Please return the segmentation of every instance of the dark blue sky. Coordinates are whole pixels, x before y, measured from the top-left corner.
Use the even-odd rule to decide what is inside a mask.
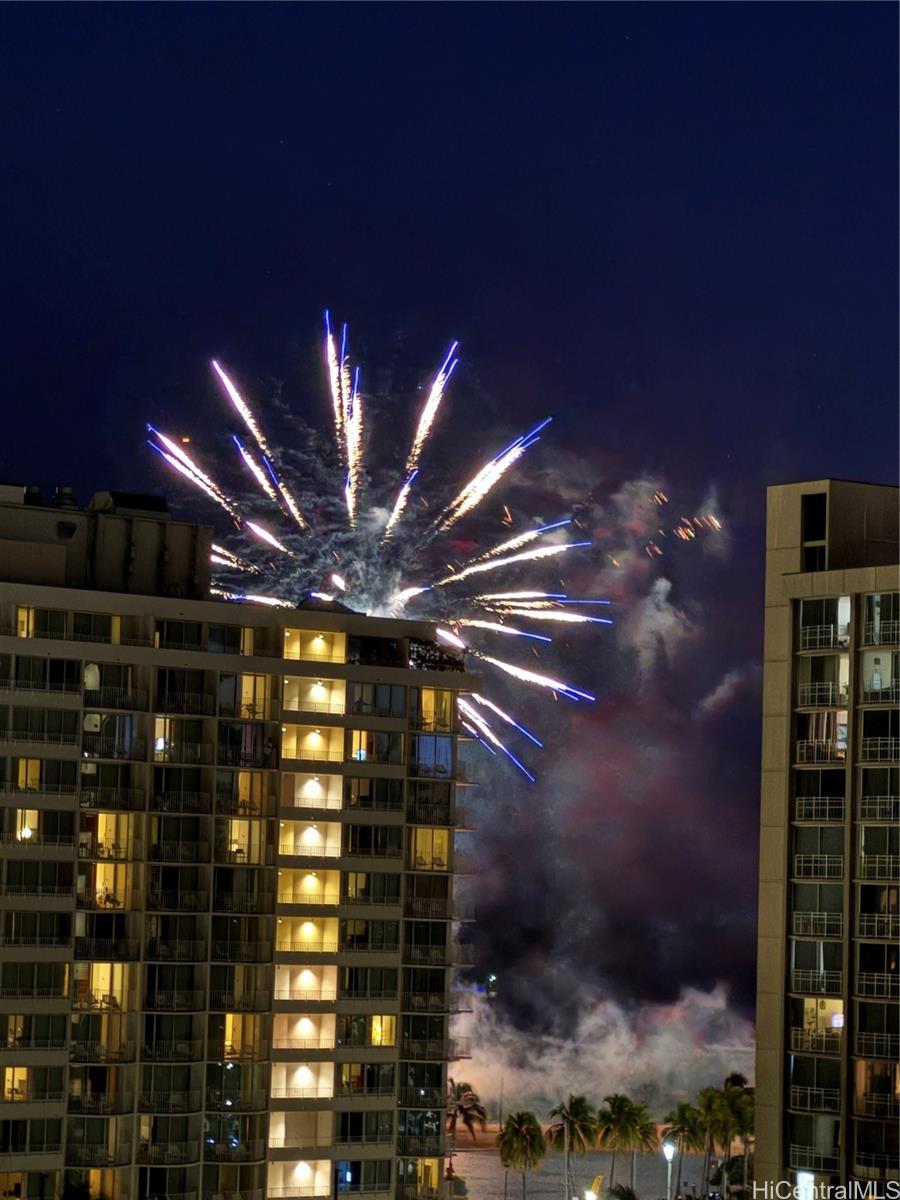
[[[590,438],[653,467],[735,480],[743,503],[761,512],[760,484],[775,478],[828,474],[890,480],[896,461],[896,7],[887,4],[667,5],[45,5],[6,5],[2,12],[4,371],[8,436],[0,450],[0,476],[93,485],[133,485],[140,420],[164,392],[188,396],[205,384],[205,360],[216,351],[247,371],[286,373],[292,346],[312,344],[325,303],[349,319],[366,352],[401,330],[424,367],[451,334],[462,339],[465,361],[515,422],[554,410],[573,445]]]
[[[214,412],[206,360],[218,354],[249,384],[267,375],[295,381],[314,372],[323,306],[349,321],[367,379],[400,362],[411,379],[429,374],[451,336],[463,343],[445,444],[458,461],[488,444],[469,419],[477,412],[518,433],[552,411],[555,445],[599,491],[645,472],[659,472],[697,500],[714,483],[733,539],[730,565],[672,564],[673,602],[698,615],[707,640],[692,649],[684,681],[599,722],[599,744],[679,755],[683,794],[722,812],[723,778],[741,853],[710,848],[708,868],[685,862],[669,912],[676,931],[664,994],[724,977],[742,1003],[751,996],[758,706],[753,680],[761,639],[764,484],[827,475],[895,481],[897,437],[897,6],[886,4],[213,4],[0,6],[0,108],[2,124],[4,438],[0,441],[0,479],[74,484],[82,501],[99,488],[161,489],[163,482],[141,441],[146,418],[194,433]],[[653,878],[671,843],[619,796],[612,781],[583,819],[595,832],[618,811],[633,850],[632,877]],[[684,711],[733,666],[748,684],[724,724],[683,736]],[[658,926],[659,898],[648,899],[642,912],[624,912],[619,991],[645,1001],[662,981],[628,974],[634,931]],[[702,918],[713,892],[724,922],[712,954]],[[519,858],[494,902],[515,916]],[[605,936],[601,972],[616,978],[615,940]],[[523,1020],[534,990],[526,979],[517,1002]],[[312,418],[326,413],[322,392],[310,398]],[[556,878],[550,859],[527,878]],[[516,936],[501,967],[517,965]]]

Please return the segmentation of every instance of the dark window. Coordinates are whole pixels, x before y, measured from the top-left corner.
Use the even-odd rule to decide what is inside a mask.
[[[802,570],[805,572],[811,572],[826,570],[826,546],[806,546],[803,548],[802,563]]]
[[[821,541],[826,540],[826,527],[827,497],[826,493],[802,495],[801,504],[802,542]]]

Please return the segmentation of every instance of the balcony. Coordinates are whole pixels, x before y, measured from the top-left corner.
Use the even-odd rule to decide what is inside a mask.
[[[274,893],[268,893],[252,894],[226,893],[213,896],[213,909],[217,912],[266,915],[274,912]]]
[[[141,843],[135,840],[131,844],[115,842],[106,842],[93,838],[88,838],[81,836],[78,843],[78,854],[81,859],[98,859],[106,861],[124,861],[143,858],[143,849]]]
[[[832,937],[839,938],[843,936],[843,915],[839,913],[807,911],[802,911],[793,913],[792,930],[794,936],[819,938],[826,937]]]
[[[336,906],[340,903],[347,904],[357,903],[345,897],[342,901],[339,892],[330,891],[319,893],[305,892],[299,889],[282,888],[278,893],[276,898],[278,904],[308,905],[319,906]],[[374,901],[365,901],[365,903],[374,903]]]
[[[839,648],[846,648],[849,644],[849,626],[844,624],[803,625],[800,629],[800,636],[799,641],[801,650],[809,650]]]
[[[451,1038],[449,1044],[449,1052],[448,1057],[450,1061],[453,1061],[471,1058],[471,1039],[467,1038]]]
[[[320,701],[302,700],[297,699],[285,704],[281,708],[285,718],[294,713],[313,713],[337,716],[347,716],[345,701],[325,700]]]
[[[845,762],[847,755],[847,747],[845,742],[831,739],[817,739],[813,740],[798,740],[796,744],[796,761],[801,764],[808,764],[838,762]]]
[[[896,1120],[900,1115],[900,1098],[891,1093],[881,1093],[867,1092],[857,1096],[854,1108],[855,1114],[867,1117],[883,1120]]]
[[[0,934],[0,946],[11,948],[28,948],[39,947],[46,950],[68,950],[71,944],[71,935],[40,935],[32,933],[27,934]]]
[[[790,1031],[790,1040],[791,1050],[796,1052],[832,1055],[840,1054],[843,1042],[842,1032],[838,1030],[818,1030],[793,1027]]]
[[[453,901],[447,898],[407,897],[403,911],[407,917],[428,919],[447,920],[451,919],[453,908]]]
[[[0,845],[10,846],[25,851],[56,851],[61,849],[70,850],[74,845],[75,839],[73,834],[44,833],[39,830],[32,830],[29,836],[23,836],[23,832],[16,830],[0,831]]]
[[[157,1041],[143,1046],[142,1055],[143,1060],[158,1062],[192,1062],[197,1061],[203,1056],[203,1043],[201,1039],[190,1039],[177,1041]]]
[[[133,1096],[129,1093],[106,1092],[94,1094],[70,1095],[68,1099],[68,1110],[69,1114],[106,1116],[123,1114],[132,1112],[133,1102]]]
[[[843,855],[804,854],[793,856],[793,873],[795,878],[838,879],[843,878]]]
[[[460,1011],[454,997],[442,992],[405,992],[402,998],[402,1010],[412,1012],[448,1013]]]
[[[67,1166],[78,1167],[93,1167],[98,1168],[129,1165],[131,1161],[131,1148],[128,1144],[115,1147],[111,1147],[103,1145],[74,1145],[68,1144],[66,1148],[65,1161]]]
[[[157,991],[146,995],[144,999],[143,1008],[149,1011],[177,1011],[184,1012],[199,1011],[205,1008],[205,994],[203,989],[174,989]]]
[[[335,1035],[323,1035],[309,1038],[273,1038],[273,1049],[282,1050],[320,1050],[333,1049],[335,1045]]]
[[[146,902],[148,910],[154,911],[203,912],[207,911],[209,906],[209,893],[204,891],[186,890],[165,890],[157,892],[148,892]]]
[[[263,1139],[251,1139],[234,1145],[229,1142],[210,1144],[208,1140],[204,1147],[204,1162],[240,1163],[263,1160],[266,1156],[265,1143]]]
[[[210,992],[209,1001],[210,1010],[237,1012],[264,1012],[269,1009],[271,998],[270,993],[266,990],[231,991],[214,989]]]
[[[288,938],[278,938],[276,945],[278,952],[283,953],[314,954],[336,954],[338,950],[338,942],[334,940],[315,940],[311,941],[295,940]]]
[[[215,711],[213,694],[208,693],[171,691],[156,696],[154,703],[154,713],[167,715],[176,714],[206,716],[212,716]]]
[[[441,1088],[411,1087],[401,1087],[398,1094],[398,1106],[407,1108],[439,1109],[443,1111],[446,1104],[446,1094]]]
[[[45,1088],[11,1087],[0,1093],[0,1104],[15,1104],[19,1103],[34,1104],[40,1103],[42,1104],[61,1103],[67,1098],[63,1089],[49,1090]]]
[[[444,1137],[440,1134],[429,1136],[416,1136],[405,1134],[399,1134],[397,1140],[397,1154],[418,1157],[435,1157],[442,1156],[445,1151]]]
[[[411,1039],[401,1043],[400,1054],[401,1058],[412,1060],[426,1060],[441,1061],[450,1059],[450,1039]]]
[[[900,1154],[868,1153],[856,1151],[853,1156],[854,1174],[862,1179],[871,1180],[900,1178]]]
[[[863,632],[863,644],[869,646],[897,645],[900,641],[900,621],[882,621],[877,623],[871,622],[865,622]]]
[[[870,738],[863,738],[860,744],[860,761],[864,763],[881,762],[897,762],[900,758],[900,738],[888,737],[874,737]]]
[[[84,991],[76,994],[72,1002],[72,1008],[76,1011],[107,1012],[119,1012],[131,1007],[130,998],[125,993],[120,994],[111,992],[98,995],[91,991]]]
[[[871,855],[860,855],[859,874],[860,879],[887,881],[891,882],[900,881],[900,855],[879,854]]]
[[[135,1057],[135,1046],[133,1042],[122,1042],[115,1044],[109,1044],[87,1040],[80,1040],[71,1042],[69,1049],[70,1061],[74,1063],[95,1063],[102,1064],[132,1062]]]
[[[862,693],[862,704],[900,704],[900,683],[894,683],[883,686],[872,680],[866,680],[863,686]]]
[[[887,821],[891,822],[900,820],[900,797],[892,795],[874,796],[862,796],[859,801],[859,819],[863,821]]]
[[[268,1104],[268,1099],[265,1089],[256,1089],[244,1093],[238,1092],[222,1093],[216,1090],[207,1089],[205,1103],[208,1110],[233,1113],[244,1112],[261,1112],[266,1111]]]
[[[59,1038],[9,1037],[5,1044],[0,1043],[0,1051],[7,1052],[61,1051],[65,1050],[68,1044],[66,1037]]]
[[[887,914],[877,913],[858,913],[856,920],[856,936],[864,938],[880,939],[888,938],[894,941],[900,940],[900,914],[896,913]]]
[[[831,1113],[838,1113],[840,1109],[840,1089],[798,1086],[790,1087],[790,1094],[789,1107],[805,1111]]]
[[[803,707],[847,707],[849,696],[847,687],[837,682],[813,682],[798,684],[798,706]]]
[[[212,812],[212,801],[211,794],[207,792],[187,791],[168,791],[156,795],[151,798],[150,807],[152,811],[171,813],[206,814]]]
[[[276,987],[274,997],[277,1002],[333,1002],[337,997],[336,988],[330,987],[308,989]]]
[[[176,1091],[142,1092],[139,1099],[139,1112],[168,1113],[179,1113],[194,1112],[202,1109],[202,1094],[200,1090],[174,1090]]]
[[[146,759],[146,743],[139,739],[123,739],[85,732],[82,737],[82,753],[84,757],[89,758],[141,761]]]
[[[92,961],[136,961],[140,956],[140,945],[138,939],[119,939],[84,937],[76,937],[75,941],[74,958]]]
[[[146,953],[147,959],[155,961],[192,962],[202,961],[206,959],[206,942],[202,939],[169,939],[151,938],[147,944]]]
[[[98,809],[108,811],[142,811],[144,807],[144,794],[142,790],[131,788],[100,787],[102,788],[82,788],[78,794],[80,809]]]
[[[74,895],[74,885],[58,885],[35,882],[19,883],[7,883],[0,884],[0,896],[19,897],[24,897],[36,899],[72,899]]]
[[[147,710],[148,696],[146,691],[135,689],[129,689],[118,687],[101,687],[96,689],[85,689],[83,703],[86,708],[117,709],[121,710],[142,711]]]
[[[423,945],[409,944],[404,947],[403,956],[404,962],[417,965],[447,965],[449,957],[449,947],[445,945]]]
[[[21,1144],[17,1143],[11,1144],[7,1147],[0,1146],[0,1163],[7,1165],[4,1160],[7,1156],[13,1161],[8,1165],[13,1166],[18,1158],[35,1158],[41,1156],[60,1154],[62,1150],[62,1143],[50,1141],[51,1142]]]
[[[55,746],[76,746],[79,738],[77,731],[23,730],[0,729],[0,742],[50,745]]]
[[[200,1142],[199,1138],[193,1141],[181,1142],[168,1142],[159,1144],[146,1142],[139,1146],[136,1160],[139,1164],[154,1165],[180,1165],[200,1161]]]
[[[180,741],[166,741],[163,746],[155,748],[153,754],[154,763],[197,765],[208,765],[212,763],[213,757],[213,743]]]
[[[893,1060],[900,1058],[900,1034],[876,1032],[866,1032],[858,1031],[855,1038],[855,1053],[859,1056],[869,1058],[885,1058]]]
[[[856,994],[863,997],[894,999],[900,997],[900,975],[896,972],[861,972],[856,975]]]
[[[236,1045],[222,1041],[210,1041],[207,1048],[207,1060],[235,1062],[243,1061],[248,1062],[258,1062],[265,1061],[269,1055],[269,1046],[264,1040],[257,1043],[244,1042]]]
[[[279,855],[283,856],[305,858],[337,858],[341,856],[341,848],[337,845],[330,846],[322,844],[309,845],[294,841],[279,843],[278,850]],[[370,854],[375,855],[374,850]]]
[[[829,971],[818,971],[802,969],[794,969],[791,973],[791,992],[813,995],[840,995],[842,988],[842,972],[833,970]]]
[[[206,841],[183,839],[154,842],[150,845],[149,861],[193,863],[210,862],[210,843]]]
[[[795,797],[793,807],[793,819],[798,822],[812,822],[816,823],[831,822],[839,822],[845,819],[846,804],[843,798],[822,796],[810,797]]]
[[[790,1167],[794,1169],[827,1172],[839,1170],[840,1162],[838,1152],[836,1148],[833,1153],[827,1154],[815,1148],[791,1144],[790,1149]]]
[[[272,959],[272,943],[268,941],[240,941],[218,940],[213,943],[211,958],[215,960],[237,963],[263,963]]]

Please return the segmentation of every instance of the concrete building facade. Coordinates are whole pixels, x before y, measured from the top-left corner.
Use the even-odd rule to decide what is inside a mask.
[[[428,623],[372,618],[321,603],[280,610],[208,599],[210,531],[170,520],[163,504],[150,498],[105,492],[81,512],[64,493],[48,506],[20,488],[0,488],[0,1194],[36,1200],[66,1195],[114,1200],[269,1200],[443,1196],[447,1062],[468,1052],[449,1037],[451,967],[467,960],[456,922],[469,917],[453,893],[453,877],[465,870],[453,833],[467,824],[456,794],[467,780],[458,753],[457,695],[475,684],[456,655],[437,644]]]
[[[758,951],[756,1183],[789,1180],[811,1194],[814,1185],[855,1181],[880,1184],[900,1178],[900,972],[897,967],[900,924],[900,588],[897,488],[823,479],[769,488],[767,519]]]

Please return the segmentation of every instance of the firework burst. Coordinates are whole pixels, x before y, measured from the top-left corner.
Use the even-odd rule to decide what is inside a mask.
[[[364,460],[368,447],[359,369],[350,362],[348,326],[335,330],[328,312],[324,321],[323,376],[330,399],[333,445],[324,449],[310,433],[305,450],[270,445],[259,418],[227,371],[216,359],[210,364],[216,380],[252,442],[252,448],[228,429],[233,466],[255,485],[252,494],[238,484],[228,493],[178,439],[148,424],[149,444],[169,467],[225,512],[237,529],[235,550],[216,542],[211,558],[218,572],[214,592],[220,598],[289,608],[310,597],[328,604],[338,598],[356,611],[441,621],[437,637],[457,653],[475,658],[484,674],[583,704],[595,700],[589,693],[535,667],[495,656],[496,646],[514,639],[533,657],[554,639],[539,628],[610,625],[612,617],[595,615],[600,601],[527,586],[526,572],[559,571],[561,563],[594,554],[594,540],[571,536],[572,516],[528,526],[504,540],[459,558],[446,536],[466,519],[484,519],[489,500],[498,500],[498,522],[507,528],[519,523],[496,493],[549,424],[549,417],[496,452],[449,500],[432,505],[420,492],[424,465],[457,360],[458,343],[453,341],[429,386],[402,469],[403,482],[397,490],[395,469],[373,476]],[[460,703],[460,721],[491,755],[499,751],[530,780],[535,777],[497,732],[541,746],[539,739],[494,700],[478,692]],[[691,541],[701,530],[719,528],[718,518],[708,513],[696,518],[681,517],[673,533],[682,541]],[[487,578],[496,575],[498,583],[523,582],[522,590],[482,591]],[[668,499],[658,490],[649,497],[655,513]],[[650,538],[643,548],[650,554],[661,552]]]

